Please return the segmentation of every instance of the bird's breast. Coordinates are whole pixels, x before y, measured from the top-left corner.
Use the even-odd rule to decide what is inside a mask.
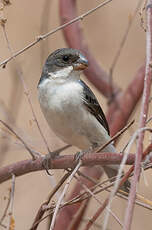
[[[40,85],[38,90],[39,92],[39,98],[40,104],[43,109],[48,109],[55,112],[56,111],[61,111],[65,109],[68,110],[65,112],[67,112],[74,109],[82,103],[81,94],[83,93],[83,89],[81,85],[79,83],[75,82],[70,82],[63,84],[56,84],[52,81],[49,82],[46,78],[46,82],[43,83],[43,85]]]
[[[46,119],[52,129],[57,133],[61,132],[62,129],[64,133],[68,131],[68,126],[72,130],[75,123],[78,123],[79,117],[81,116],[81,112],[82,100],[81,95],[83,91],[82,87],[79,83],[71,82],[64,84],[60,85],[56,85],[52,82],[47,81],[41,85],[40,85],[38,89],[39,95],[39,100],[41,108]]]

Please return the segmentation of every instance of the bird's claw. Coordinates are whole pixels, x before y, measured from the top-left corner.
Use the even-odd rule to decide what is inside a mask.
[[[58,151],[53,151],[55,152],[51,152],[46,155],[43,160],[42,164],[47,173],[47,174],[51,176],[50,172],[49,174],[49,169],[51,169],[51,160],[55,159],[59,154]]]
[[[84,156],[85,152],[83,151],[79,151],[81,152],[77,152],[74,157],[74,160],[77,161],[78,161]]]
[[[89,149],[81,151],[76,153],[74,157],[75,161],[79,161],[85,154],[92,152],[92,147],[89,148]]]

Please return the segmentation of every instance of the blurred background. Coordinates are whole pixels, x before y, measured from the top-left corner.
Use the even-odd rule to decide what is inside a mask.
[[[21,137],[31,146],[36,150],[44,154],[48,153],[46,147],[40,135],[35,122],[26,96],[19,75],[23,77],[28,89],[29,93],[37,119],[45,137],[51,150],[64,146],[63,142],[57,138],[49,128],[41,112],[37,97],[37,86],[41,73],[42,67],[48,55],[56,49],[67,46],[61,30],[40,42],[17,57],[16,61],[12,61],[7,64],[5,68],[0,68],[0,119],[5,120],[10,126],[14,128]],[[108,72],[114,57],[120,45],[121,40],[124,34],[137,5],[138,1],[134,0],[123,1],[119,0],[113,0],[112,2],[98,10],[84,19],[81,23],[86,41],[91,51],[96,58],[99,64]],[[37,38],[40,34],[44,34],[60,25],[58,0],[25,1],[18,0],[10,2],[12,4],[4,8],[4,14],[7,19],[6,26],[7,35],[11,46],[14,52],[18,51]],[[42,171],[29,174],[16,178],[14,206],[15,230],[24,230],[30,228],[36,213],[41,204],[46,198],[55,183],[54,179],[48,177],[46,172]],[[139,13],[137,13],[129,33],[124,47],[113,73],[114,81],[120,88],[125,89],[128,84],[145,60],[145,33],[141,26]],[[21,144],[1,125],[0,128],[0,163],[1,167],[11,163],[30,158],[30,156]],[[136,206],[133,220],[132,229],[145,230],[151,230],[151,219],[152,215],[151,211],[138,206]],[[150,177],[151,169],[145,173],[148,186],[145,185],[142,175],[138,190],[145,198],[152,199],[152,181]],[[117,148],[121,150],[129,138],[137,128],[140,110],[140,103],[131,119],[135,118],[135,125],[125,133],[119,142]],[[5,38],[2,27],[0,27],[0,63],[11,55]],[[83,1],[77,0],[78,15],[79,15],[94,7],[102,1],[97,0],[87,0]],[[8,190],[11,185],[11,180],[0,185],[0,217],[6,204],[5,196],[8,196]],[[122,221],[125,213],[126,201],[115,198],[112,208]],[[106,100],[83,76],[95,93],[105,112],[107,107]],[[110,216],[109,229],[122,229],[114,219]],[[87,217],[91,217],[98,206],[94,203],[87,211]],[[63,173],[63,170],[53,170],[53,174],[57,181]],[[104,200],[107,195],[106,192],[98,195],[99,200]],[[70,148],[63,153],[74,153],[78,150],[74,148]],[[46,220],[37,229],[46,229]],[[100,225],[103,218],[103,214],[96,222]],[[151,136],[147,135],[144,143],[148,143]],[[92,229],[98,229],[95,225]],[[136,146],[132,147],[133,152]]]

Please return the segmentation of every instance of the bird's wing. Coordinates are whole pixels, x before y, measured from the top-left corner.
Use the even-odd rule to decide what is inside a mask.
[[[81,80],[79,80],[80,83],[83,87],[83,97],[82,97],[84,104],[89,112],[93,114],[103,127],[107,130],[108,134],[110,134],[110,132],[109,128],[108,123],[104,114],[94,94],[88,86]]]

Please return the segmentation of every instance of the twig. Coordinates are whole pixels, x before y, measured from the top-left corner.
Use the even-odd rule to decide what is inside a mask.
[[[152,119],[152,115],[151,117],[147,119],[146,124],[148,124]]]
[[[95,189],[89,189],[83,182],[82,184],[81,180],[76,176],[73,177],[76,178],[79,183],[80,183],[84,190],[85,190],[86,194],[90,194],[90,197],[93,197],[101,207],[102,203],[96,196],[95,197],[96,193],[92,191]],[[122,228],[122,224],[118,217],[107,207],[105,208],[108,209],[108,210],[114,218],[119,224]],[[96,187],[95,185],[94,188]],[[82,192],[81,195],[82,197]]]
[[[17,71],[20,80],[21,80],[24,90],[24,92],[26,96],[31,110],[34,120],[35,121],[40,134],[45,144],[48,151],[49,153],[50,151],[50,150],[46,140],[40,127],[34,111],[30,96],[28,88],[24,80],[22,71],[21,70],[19,67],[19,64],[17,63],[14,55],[6,32],[5,26],[4,24],[3,29],[4,34],[8,47],[8,48],[10,52],[11,56],[15,63],[16,69],[16,73]]]
[[[152,6],[152,0],[148,0],[146,8],[147,12],[147,25],[146,40],[147,38],[146,45],[146,52],[147,50],[146,57],[146,69],[145,74],[144,89],[142,103],[140,117],[139,127],[142,128],[146,125],[146,121],[148,113],[149,103],[150,92],[152,79]],[[136,195],[137,184],[139,179],[141,168],[141,162],[142,158],[143,146],[144,132],[140,132],[138,141],[137,142],[137,151],[136,158],[135,162],[134,175],[132,179],[131,187],[129,197],[128,206],[126,212],[123,229],[125,230],[129,230],[131,227],[132,220],[134,208],[134,203]]]
[[[54,228],[55,223],[57,214],[61,203],[65,195],[66,191],[67,191],[71,181],[76,173],[80,167],[81,165],[81,161],[79,161],[77,165],[73,170],[67,181],[67,182],[59,199],[57,202],[55,210],[53,215],[51,224],[50,229],[51,230],[55,229]]]
[[[1,225],[3,221],[7,214],[8,209],[10,205],[11,197],[11,188],[9,191],[9,195],[6,207],[5,208],[4,212],[0,220],[0,225]]]
[[[104,202],[102,206],[98,209],[97,210],[94,215],[88,222],[84,229],[84,230],[88,230],[96,220],[103,210],[104,210],[108,203],[108,197]]]
[[[122,50],[124,46],[130,30],[136,15],[143,1],[144,0],[139,0],[132,16],[128,23],[127,27],[120,43],[120,45],[115,55],[112,63],[110,69],[110,75],[112,78],[113,72],[113,71],[117,63],[120,56]]]
[[[143,4],[139,13],[140,17],[140,23],[141,27],[144,31],[145,33],[147,29],[145,26],[144,23],[143,11],[144,12],[146,8],[146,0],[144,0]]]
[[[85,55],[87,58],[89,63],[89,67],[84,70],[84,73],[89,81],[106,97],[110,97],[108,96],[111,95],[111,85],[109,84],[110,78],[109,74],[101,67],[101,64],[99,65],[95,58],[92,54],[86,42],[82,31],[80,22],[78,22],[71,25],[72,26],[65,27],[62,31],[64,35],[64,39],[66,40],[68,46],[72,48],[81,50]],[[76,0],[60,0],[59,3],[60,16],[61,24],[65,23],[71,20],[75,17],[77,16],[76,4]],[[120,88],[115,85],[113,86],[113,90],[115,94],[119,92]]]
[[[59,207],[62,208],[66,206],[71,205],[82,202],[83,201],[92,197],[91,196],[89,193],[87,196],[86,192],[83,193],[75,197],[71,200],[67,201]],[[151,203],[152,202],[147,201],[146,204],[141,202],[137,200],[135,202],[136,204],[145,208],[149,210],[152,210]],[[99,192],[107,190],[108,192],[107,188],[112,186],[115,183],[113,182],[111,183],[109,183],[111,184],[107,186],[94,192],[94,194],[98,194]],[[39,223],[45,219],[49,216],[52,215],[53,211],[51,211],[51,213],[47,215],[38,221],[36,224]],[[126,200],[128,200],[127,197],[120,194],[116,194],[118,197],[123,198]],[[51,208],[46,208],[46,210],[52,209],[51,210],[55,208],[53,207],[49,207]],[[94,186],[95,187],[94,185],[91,189],[92,190],[94,190]],[[137,198],[140,198],[140,196],[137,196]],[[83,195],[86,194],[86,196]],[[149,204],[151,205],[146,205]],[[29,229],[32,230],[34,229]],[[80,208],[81,210],[81,207]]]
[[[85,200],[83,201],[82,202],[82,203],[78,211],[74,217],[71,221],[69,225],[67,230],[69,230],[78,229],[80,224],[80,219],[82,222],[82,217],[84,213],[84,211],[85,211],[88,204],[89,200]]]
[[[1,123],[9,130],[18,138],[27,150],[30,154],[31,155],[33,160],[37,159],[36,158],[35,154],[34,154],[30,148],[29,146],[28,148],[28,146],[22,138],[12,129],[9,125],[4,122],[5,121],[0,120]]]
[[[125,163],[127,161],[127,157],[129,153],[127,151],[126,153],[125,151],[124,156],[120,165],[117,176],[116,180],[114,184],[114,186],[110,194],[108,201],[107,209],[104,220],[103,230],[106,230],[107,228],[109,218],[110,214],[110,210],[113,199],[117,191],[118,191],[120,179],[122,174]]]
[[[132,126],[135,120],[134,120],[132,121],[123,128],[118,132],[106,143],[102,146],[97,149],[96,151],[97,153],[104,149],[106,147],[112,142],[122,135],[126,130],[130,128],[131,124]]]
[[[6,64],[15,57],[21,54],[27,50],[35,45],[42,40],[46,39],[48,37],[56,32],[73,23],[83,19],[90,14],[94,12],[98,9],[104,6],[113,0],[107,0],[103,2],[96,7],[77,17],[67,23],[66,23],[43,35],[39,35],[36,40],[35,40],[28,45],[22,49],[13,54],[14,55],[10,57],[0,63],[0,67],[1,66],[5,67]]]
[[[29,229],[32,230],[36,230],[38,226],[39,222],[39,221],[42,217],[43,216],[46,209],[43,207],[47,206],[54,195],[62,185],[69,176],[70,176],[71,172],[69,172],[63,176],[58,183],[53,189],[49,195],[48,196],[48,197],[45,202],[43,202],[38,211],[35,218],[31,228]]]
[[[10,198],[9,213],[9,222],[7,228],[7,230],[13,229],[14,224],[13,211],[14,198],[15,188],[15,176],[16,175],[12,174],[12,182],[11,191]]]
[[[86,190],[91,196],[92,197],[102,206],[103,205],[100,201],[98,198],[97,200],[97,198],[93,192],[88,188],[84,185],[83,186]],[[106,208],[109,214],[110,213],[112,215],[117,222],[117,224],[118,222],[121,227],[123,226],[123,225],[119,219],[110,209],[111,208],[107,206]]]
[[[114,187],[110,195],[108,203],[108,209],[106,213],[104,221],[103,230],[106,230],[107,228],[109,217],[109,212],[111,205],[113,199],[117,191],[119,186],[119,182],[123,171],[124,166],[127,160],[128,155],[130,151],[131,146],[140,132],[146,131],[148,129],[148,131],[150,130],[147,128],[145,126],[145,128],[137,130],[130,140],[124,153],[124,156],[120,165],[116,179],[114,185]],[[150,129],[151,133],[152,131],[152,129]]]
[[[95,221],[103,211],[107,205],[109,200],[109,197],[107,197],[103,204],[103,206],[99,208],[95,214],[92,218],[91,221],[89,221],[85,228],[85,230],[87,230],[91,227],[93,222],[95,222]],[[132,172],[134,168],[134,166],[132,166],[128,171],[122,178],[119,184],[119,186],[120,188],[127,179],[128,179]],[[151,143],[144,152],[142,158],[143,158],[151,151],[152,147],[152,143]]]
[[[12,79],[11,77],[12,83],[13,81],[12,87],[9,98],[10,99],[8,104],[9,110],[12,112],[10,113],[7,111],[9,113],[6,113],[5,118],[6,123],[8,123],[10,117],[12,118],[10,114],[12,114],[13,114],[15,110],[15,119],[11,119],[12,124],[14,124],[17,118],[18,113],[18,109],[22,98],[21,93],[20,95],[18,94],[19,88],[19,82],[18,82],[16,77],[16,73],[12,73],[15,71],[11,71],[12,75]],[[7,42],[7,39],[5,35],[5,27],[7,20],[8,19],[4,17],[4,12],[5,6],[10,5],[9,0],[5,1],[6,0],[0,0],[0,24]],[[2,162],[6,155],[5,153],[9,150],[10,144],[9,146],[10,142],[6,139],[2,142],[0,151],[3,152],[3,155],[1,155],[1,159],[0,160],[2,165]],[[5,106],[4,106],[5,108],[7,107]],[[14,103],[15,100],[15,105]]]

